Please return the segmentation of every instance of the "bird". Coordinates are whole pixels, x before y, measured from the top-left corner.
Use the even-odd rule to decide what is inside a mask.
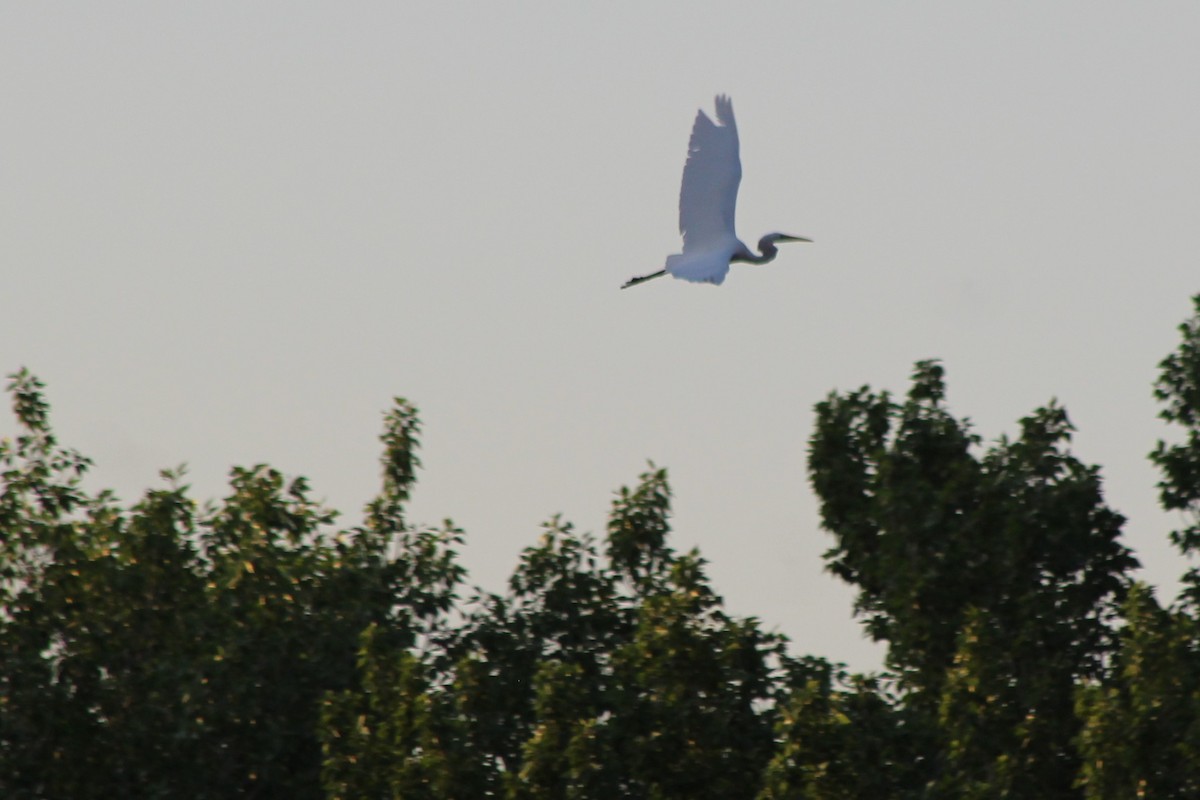
[[[735,234],[735,207],[741,175],[738,134],[731,100],[723,94],[715,97],[717,123],[713,122],[702,109],[698,111],[691,134],[680,194],[679,228],[683,238],[682,252],[668,256],[664,269],[651,274],[632,278],[620,287],[625,289],[667,274],[689,281],[722,284],[732,263],[764,264],[776,259],[778,242],[812,242],[807,238],[779,233],[766,234],[758,242],[759,254],[753,253]]]

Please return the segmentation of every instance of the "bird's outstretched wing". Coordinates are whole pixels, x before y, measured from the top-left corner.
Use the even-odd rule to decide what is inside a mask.
[[[738,135],[731,102],[727,96],[716,96],[717,125],[702,111],[698,112],[690,139],[688,155],[684,170],[680,198],[680,230],[684,239],[684,252],[704,247],[728,237],[733,237],[736,199],[741,176]]]

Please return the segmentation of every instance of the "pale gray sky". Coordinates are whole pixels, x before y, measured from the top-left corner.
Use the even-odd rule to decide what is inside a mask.
[[[187,461],[198,497],[220,496],[230,465],[262,462],[311,478],[317,493],[353,515],[377,488],[380,416],[398,393],[420,406],[426,430],[413,518],[434,523],[451,516],[470,536],[463,558],[475,581],[496,590],[552,512],[601,533],[613,488],[634,481],[648,458],[669,469],[676,494],[676,547],[700,546],[733,613],[756,615],[795,638],[795,650],[874,668],[881,656],[850,618],[851,591],[821,570],[827,546],[803,464],[815,401],[864,383],[903,392],[914,360],[939,356],[947,366],[951,407],[988,439],[1016,430],[1016,419],[1056,396],[1077,423],[1076,454],[1103,466],[1110,503],[1131,518],[1126,539],[1169,597],[1186,565],[1164,538],[1176,521],[1158,511],[1148,451],[1163,433],[1149,387],[1197,290],[1200,210],[1200,4],[1087,3],[435,3],[0,3],[0,242],[6,301],[0,319],[0,370],[26,365],[47,381],[60,439],[97,459],[93,480],[132,501],[166,467]],[[744,240],[774,229],[811,237],[765,268],[736,267],[720,289],[666,279],[619,292],[624,279],[656,270],[679,245],[676,201],[691,119],[719,92],[731,94],[739,118],[744,172],[738,222]]]

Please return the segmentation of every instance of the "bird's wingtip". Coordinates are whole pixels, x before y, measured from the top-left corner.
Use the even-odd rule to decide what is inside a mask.
[[[719,121],[728,126],[733,124],[733,117],[732,102],[728,95],[722,94],[718,94],[715,98],[715,102],[717,117]]]

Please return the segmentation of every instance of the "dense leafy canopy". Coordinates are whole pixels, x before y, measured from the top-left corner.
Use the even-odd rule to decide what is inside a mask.
[[[944,370],[933,361],[919,363],[903,399],[868,389],[832,394],[818,405],[809,450],[809,473],[833,547],[825,554],[829,571],[854,586],[866,633],[888,646],[885,670],[859,676],[821,658],[795,655],[785,638],[725,611],[698,552],[678,553],[670,545],[671,494],[665,470],[653,467],[614,497],[606,535],[593,538],[555,517],[521,555],[504,592],[469,589],[456,554],[465,536],[449,522],[436,529],[412,525],[404,514],[416,477],[420,425],[415,407],[398,398],[384,420],[381,488],[356,526],[339,527],[336,514],[312,500],[307,484],[262,465],[232,470],[228,497],[201,507],[191,498],[180,469],[132,505],[82,487],[89,460],[56,442],[42,385],[24,370],[8,383],[18,432],[0,444],[0,796],[16,798],[184,797],[605,798],[796,800],[803,798],[1200,797],[1200,576],[1190,572],[1179,604],[1166,608],[1130,576],[1138,562],[1119,541],[1123,518],[1104,504],[1099,470],[1072,457],[1067,411],[1052,403],[1021,420],[1019,436],[987,443],[947,408]],[[1155,393],[1180,437],[1154,448],[1163,507],[1181,511],[1189,523],[1171,537],[1186,555],[1200,548],[1200,303],[1178,349],[1163,361]]]

